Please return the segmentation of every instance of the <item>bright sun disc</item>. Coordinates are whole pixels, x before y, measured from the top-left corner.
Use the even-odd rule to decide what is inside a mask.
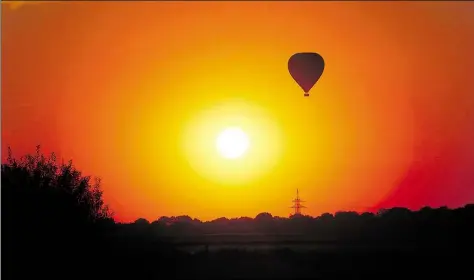
[[[227,128],[218,135],[216,142],[217,149],[220,155],[225,158],[231,159],[235,159],[241,157],[245,152],[248,148],[249,144],[249,140],[247,135],[242,129],[238,128]]]

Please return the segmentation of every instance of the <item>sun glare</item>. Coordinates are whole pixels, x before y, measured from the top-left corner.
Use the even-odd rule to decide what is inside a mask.
[[[248,148],[249,144],[249,140],[247,135],[242,129],[235,127],[237,128],[227,128],[221,132],[218,136],[216,140],[216,146],[219,153],[222,157],[229,159],[235,159],[243,156]]]
[[[248,185],[270,171],[278,163],[282,149],[282,137],[278,126],[273,115],[268,111],[258,105],[234,99],[228,99],[211,105],[195,112],[183,128],[182,139],[183,155],[191,168],[201,177],[222,185]]]

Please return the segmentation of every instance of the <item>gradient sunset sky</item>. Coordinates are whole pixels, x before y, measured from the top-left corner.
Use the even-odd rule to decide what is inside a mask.
[[[7,147],[11,146],[15,156],[34,151],[35,145],[41,144],[45,152],[56,152],[61,158],[70,159],[87,175],[95,175],[102,178],[105,199],[121,221],[130,221],[140,217],[154,220],[161,216],[186,215],[205,220],[221,217],[255,216],[262,211],[287,217],[297,187],[306,203],[306,214],[314,215],[341,210],[373,210],[382,207],[403,206],[415,209],[426,205],[458,207],[474,200],[474,2],[194,2],[130,2],[80,2],[27,4],[18,6],[2,5],[2,161],[6,158]],[[307,99],[288,73],[287,61],[294,52],[319,52],[326,61],[325,71]],[[220,130],[230,126],[240,126],[250,137],[250,149],[243,158],[231,161],[219,157],[215,150],[215,139]]]

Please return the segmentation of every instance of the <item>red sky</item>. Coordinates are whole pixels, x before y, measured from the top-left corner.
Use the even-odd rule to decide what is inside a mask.
[[[474,55],[474,2],[375,2],[224,2],[95,2],[41,3],[2,8],[2,160],[9,145],[17,156],[32,151],[40,143],[46,152],[54,151],[66,159],[72,159],[79,169],[102,178],[105,198],[120,220],[127,221],[142,217],[152,220],[164,215],[188,215],[206,220],[219,217],[253,216],[264,211],[287,217],[296,187],[307,202],[307,214],[395,206],[418,208],[425,205],[455,207],[474,201],[474,113]],[[327,68],[307,99],[287,71],[287,60],[294,52],[316,51],[324,57]],[[214,143],[217,133],[226,127],[238,125],[248,134],[251,144],[245,157],[232,162],[215,154]]]

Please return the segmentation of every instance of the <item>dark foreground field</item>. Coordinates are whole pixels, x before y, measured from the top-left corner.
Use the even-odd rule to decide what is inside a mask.
[[[102,240],[96,244],[66,245],[62,247],[44,245],[27,248],[2,258],[8,258],[7,265],[3,264],[4,279],[30,279],[34,278],[55,279],[112,279],[125,277],[129,279],[206,279],[210,278],[229,279],[273,278],[286,279],[302,278],[325,279],[358,279],[395,277],[399,279],[416,276],[425,279],[442,275],[451,279],[464,279],[473,274],[472,265],[472,254],[474,247],[472,243],[390,244],[373,244],[348,242],[339,244],[301,244],[296,245],[286,244],[245,244],[195,245],[193,250],[186,246],[177,246],[147,241],[146,240]]]
[[[329,252],[294,252],[281,250],[270,252],[250,253],[226,251],[217,252],[207,256],[198,256],[194,259],[190,259],[191,265],[188,274],[198,278],[201,277],[236,278],[283,278],[290,279],[294,277],[328,279],[344,277],[345,278],[388,277],[387,276],[407,277],[414,274],[424,277],[446,274],[452,277],[472,274],[468,259],[462,260],[458,255],[462,251],[456,250],[443,251],[435,250],[428,250],[416,253],[409,253],[392,250],[365,251],[361,250],[354,252],[345,250]]]
[[[279,249],[240,251],[231,249],[212,252],[208,254],[203,252],[188,258],[189,268],[186,272],[190,276],[198,278],[212,277],[229,279],[244,278],[309,278],[330,279],[343,277],[352,279],[357,278],[398,276],[397,278],[406,277],[416,274],[421,277],[435,276],[441,274],[449,275],[453,279],[460,278],[464,275],[472,275],[469,257],[473,250],[467,248],[439,247],[418,248],[406,246],[387,246],[383,248],[358,246],[357,244],[347,245],[327,247],[321,249],[315,248],[305,250]],[[186,276],[178,271],[177,276]]]
[[[472,235],[471,220],[458,220],[454,224],[431,224],[430,230],[421,230],[429,225],[411,227],[409,232],[405,226],[385,226],[392,234],[382,231],[368,231],[358,237],[345,231],[332,231],[335,240],[323,240],[315,235],[249,235],[187,234],[183,231],[180,236],[163,236],[153,230],[156,224],[109,224],[105,226],[77,227],[74,231],[61,229],[60,227],[49,228],[39,225],[35,228],[28,224],[24,227],[8,228],[2,233],[2,279],[117,279],[202,279],[215,278],[224,279],[279,278],[292,279],[296,278],[339,279],[343,278],[358,279],[395,277],[401,279],[416,276],[426,278],[442,275],[451,279],[463,279],[473,274],[472,263],[474,249]],[[374,216],[372,223],[382,220],[384,216]]]

